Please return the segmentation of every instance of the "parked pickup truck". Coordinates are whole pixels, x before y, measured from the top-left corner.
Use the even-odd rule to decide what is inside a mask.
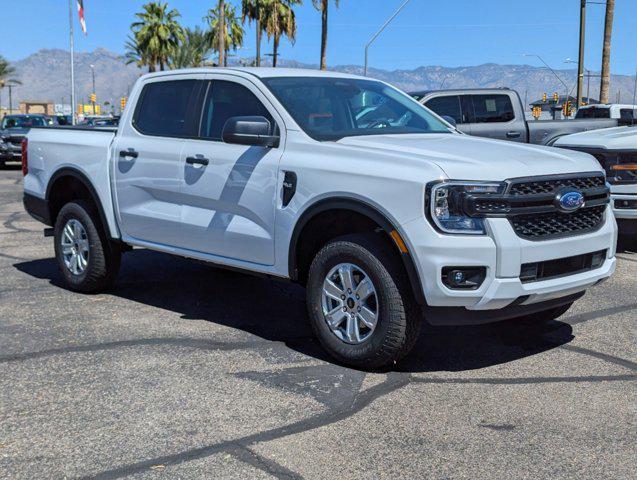
[[[36,126],[45,126],[48,124],[46,116],[37,114],[35,115],[8,115],[4,116],[0,125],[0,168],[4,166],[6,162],[20,162],[22,154],[22,142],[31,127]]]
[[[593,156],[584,153],[522,145],[465,136],[408,96],[382,82],[343,74],[292,69],[220,68],[163,72],[142,76],[137,82],[117,130],[33,129],[27,136],[24,163],[24,205],[30,214],[53,228],[56,259],[70,288],[91,293],[114,284],[122,253],[132,246],[162,251],[236,269],[296,281],[306,286],[309,315],[313,330],[325,349],[341,362],[368,368],[392,364],[413,347],[423,318],[434,324],[452,325],[482,323],[514,318],[539,321],[558,318],[590,287],[610,276],[615,268],[616,223],[608,207],[609,195],[603,170]]]
[[[584,131],[618,126],[618,119],[549,120],[527,121],[524,114],[524,107],[517,92],[506,88],[494,89],[469,89],[413,92],[412,96],[439,115],[453,119],[458,130],[469,135],[550,146],[561,136]]]
[[[608,129],[599,130],[566,136],[561,138],[556,142],[556,146],[588,153],[596,157],[606,171],[607,179],[611,186],[611,198],[613,211],[619,225],[620,233],[628,235],[637,235],[637,127],[620,127]]]

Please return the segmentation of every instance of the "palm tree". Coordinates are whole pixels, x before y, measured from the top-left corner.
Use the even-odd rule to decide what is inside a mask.
[[[151,72],[149,63],[145,53],[142,49],[134,35],[129,35],[125,44],[125,52],[124,59],[126,64],[135,64],[137,67],[142,68],[148,65]]]
[[[249,23],[255,20],[256,40],[256,47],[255,64],[258,68],[261,64],[261,46],[262,34],[264,30],[263,21],[264,11],[271,0],[242,0],[242,22],[249,21]]]
[[[9,109],[11,112],[12,106],[11,91],[11,87],[17,85],[21,85],[20,81],[14,78],[10,78],[15,72],[15,70],[5,58],[0,55],[0,92],[5,86],[9,86],[10,104]],[[1,107],[1,100],[0,105]]]
[[[237,14],[235,7],[224,2],[224,10],[223,21],[225,33],[221,38],[220,31],[222,21],[220,14],[221,10],[217,7],[210,10],[203,20],[209,24],[209,30],[207,34],[209,44],[213,50],[219,52],[219,66],[227,66],[228,52],[231,50],[235,51],[243,45],[243,41],[244,31],[240,17]]]
[[[600,91],[600,103],[608,103],[609,99],[610,81],[610,66],[611,44],[611,40],[613,24],[614,10],[615,0],[606,0],[606,6],[605,19],[604,38],[602,60],[601,82]]]
[[[277,66],[279,44],[281,36],[286,36],[294,45],[296,33],[296,26],[295,15],[293,7],[302,3],[302,0],[270,0],[264,9],[263,22],[263,27],[269,38],[273,38],[273,67]]]
[[[192,67],[202,67],[208,59],[212,50],[207,33],[203,31],[199,26],[193,29],[187,28],[184,31],[184,39],[177,48],[172,51],[167,63],[171,69],[187,68]]]
[[[144,11],[135,15],[139,20],[131,25],[134,36],[135,48],[140,54],[138,58],[148,67],[150,72],[156,71],[156,66],[159,65],[160,70],[164,70],[171,52],[178,46],[183,37],[183,30],[177,19],[180,15],[176,9],[168,10],[168,4],[160,2],[151,2],[143,6]]]
[[[328,14],[329,0],[312,0],[315,7],[318,10],[322,13],[322,24],[321,47],[320,70],[326,70],[326,50],[327,46],[328,26]],[[334,0],[337,9],[339,5],[339,0]]]

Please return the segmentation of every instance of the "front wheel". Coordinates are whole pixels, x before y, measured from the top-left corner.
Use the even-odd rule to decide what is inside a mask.
[[[310,268],[307,289],[307,301],[312,327],[323,347],[334,357],[343,363],[363,368],[377,368],[389,365],[397,361],[409,352],[417,339],[421,323],[421,315],[416,305],[401,261],[391,244],[377,234],[359,234],[345,236],[331,241],[318,252]]]
[[[56,259],[68,286],[74,290],[89,293],[99,292],[113,285],[119,270],[121,255],[120,249],[108,239],[102,228],[96,209],[89,201],[77,200],[64,206],[59,213],[54,228],[55,249]]]

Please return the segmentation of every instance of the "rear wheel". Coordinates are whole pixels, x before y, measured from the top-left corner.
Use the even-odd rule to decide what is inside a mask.
[[[307,301],[312,327],[323,347],[334,357],[341,362],[363,368],[379,368],[396,362],[410,351],[417,339],[421,323],[421,316],[410,289],[401,260],[393,250],[393,246],[376,234],[359,234],[345,236],[331,241],[318,252],[310,268],[307,289]]]
[[[56,259],[67,284],[71,289],[88,293],[97,292],[110,287],[114,284],[119,270],[121,255],[120,249],[108,239],[102,228],[96,209],[90,202],[83,200],[77,200],[64,206],[59,213],[54,227],[55,249]]]

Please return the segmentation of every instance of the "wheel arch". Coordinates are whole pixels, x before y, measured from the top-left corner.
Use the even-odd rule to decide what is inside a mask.
[[[96,206],[104,232],[109,233],[109,224],[99,196],[87,175],[78,169],[73,167],[63,167],[56,171],[51,177],[48,182],[45,197],[49,210],[49,216],[52,226],[60,210],[55,211],[57,207],[52,196],[56,194],[55,186],[66,179],[70,178],[82,185],[87,191],[89,198]]]
[[[346,197],[334,197],[320,200],[305,209],[296,222],[290,240],[288,254],[288,267],[289,277],[295,281],[300,281],[299,262],[299,242],[305,229],[311,221],[323,213],[332,210],[345,210],[365,217],[379,226],[382,231],[386,234],[388,239],[395,247],[402,260],[416,300],[420,305],[425,305],[426,301],[420,279],[412,255],[402,237],[394,221],[390,220],[387,215],[381,212],[378,208],[363,200]],[[396,235],[403,246],[397,244]]]

